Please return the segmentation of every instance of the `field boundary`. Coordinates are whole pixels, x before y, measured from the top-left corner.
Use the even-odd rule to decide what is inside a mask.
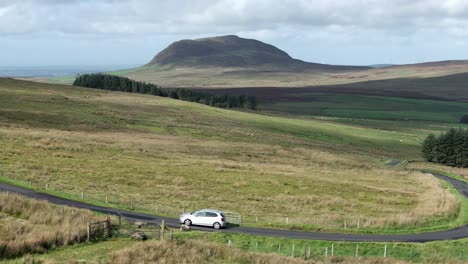
[[[302,239],[309,239],[335,241],[372,242],[389,242],[393,241],[404,242],[423,242],[464,238],[468,237],[468,224],[462,226],[447,230],[414,234],[388,234],[382,235],[374,234],[330,233],[296,231],[276,229],[259,228],[242,226],[231,226],[224,230],[224,232],[247,234],[266,236],[283,237]],[[27,188],[16,186],[12,183],[0,183],[0,191],[7,191],[14,192],[38,199],[46,200],[53,203],[87,209],[107,214],[118,215],[127,219],[134,220],[139,220],[151,223],[160,223],[165,220],[168,226],[180,226],[178,219],[174,218],[157,216],[149,214],[141,213],[95,205],[58,196],[33,190]],[[214,231],[210,228],[194,227],[195,230]],[[448,177],[453,182],[461,182]],[[5,178],[1,181],[5,182]]]

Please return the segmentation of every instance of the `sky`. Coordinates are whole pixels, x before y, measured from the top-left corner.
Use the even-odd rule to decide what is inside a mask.
[[[247,38],[253,38],[276,46],[295,58],[313,62],[346,65],[398,64],[457,59],[468,59],[468,0],[462,0],[308,0],[112,0],[0,0],[0,66],[96,65],[142,65],[150,61],[152,57],[171,43],[178,40],[233,34]]]

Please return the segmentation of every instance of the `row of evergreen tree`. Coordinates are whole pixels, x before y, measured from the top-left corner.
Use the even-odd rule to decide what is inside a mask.
[[[431,134],[424,141],[422,150],[423,156],[427,161],[444,164],[455,167],[468,167],[468,130],[462,129],[450,129],[449,131],[436,137],[435,135]]]
[[[255,110],[257,107],[257,100],[255,96],[238,95],[216,95],[203,91],[177,88],[177,89],[162,88],[159,86],[154,84],[137,81],[124,77],[106,74],[97,73],[95,74],[84,74],[77,76],[73,84],[74,86],[78,86],[108,90],[127,92],[135,93],[150,94],[158,96],[166,97],[204,104],[216,107],[225,108],[242,108]]]

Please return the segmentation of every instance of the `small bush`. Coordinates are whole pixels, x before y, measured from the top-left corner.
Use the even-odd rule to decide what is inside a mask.
[[[468,115],[465,115],[460,118],[460,123],[464,124],[468,124]]]

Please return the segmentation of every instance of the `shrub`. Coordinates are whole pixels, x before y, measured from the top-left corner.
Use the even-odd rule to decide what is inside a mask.
[[[423,156],[426,160],[430,162],[434,162],[450,166],[459,167],[468,167],[468,130],[458,129],[450,129],[447,133],[442,134],[437,137],[432,134],[427,137],[426,138],[422,146],[422,152]]]
[[[468,115],[463,115],[460,119],[460,123],[467,124],[468,124]]]

